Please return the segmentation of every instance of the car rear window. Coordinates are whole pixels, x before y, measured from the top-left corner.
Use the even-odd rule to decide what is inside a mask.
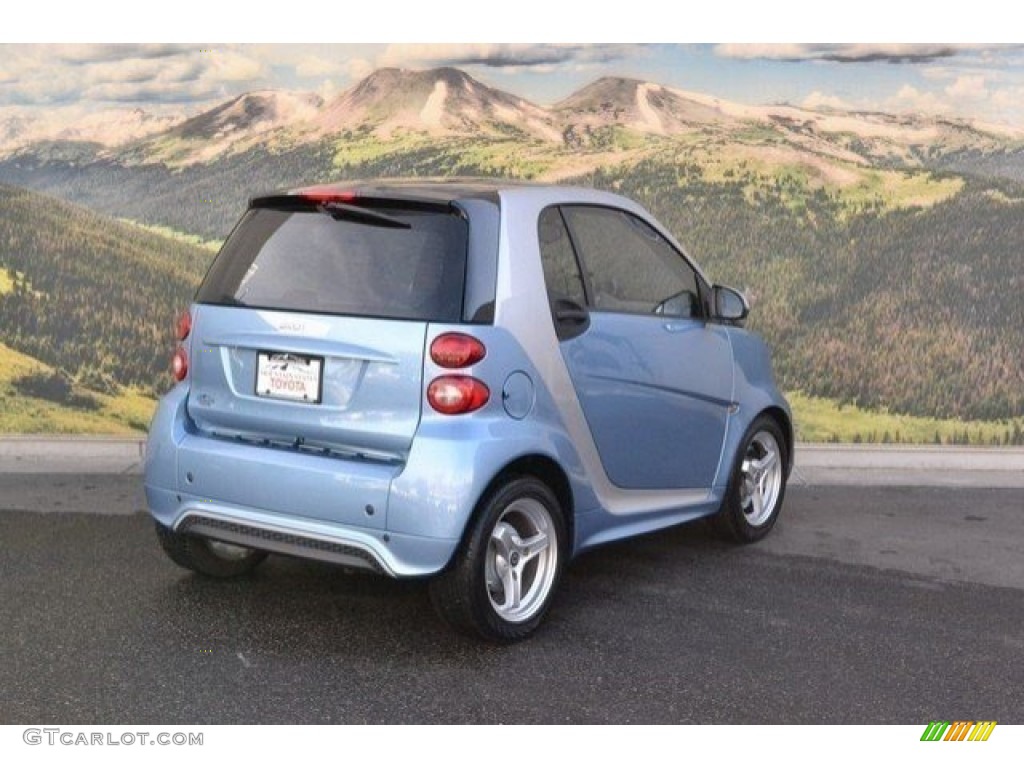
[[[330,214],[330,210],[313,207],[301,210],[258,207],[248,211],[221,250],[197,294],[197,302],[291,311],[450,322],[458,321],[461,316],[469,226],[457,212],[389,207],[379,211],[382,221],[375,224],[371,207],[365,220]],[[387,227],[386,216],[394,225]]]

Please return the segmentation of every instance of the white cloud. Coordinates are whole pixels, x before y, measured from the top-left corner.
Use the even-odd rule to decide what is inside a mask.
[[[166,59],[129,59],[118,61],[107,61],[86,66],[81,73],[83,80],[91,84],[114,83],[142,83],[151,81],[172,82],[184,82],[198,79],[204,71],[203,63],[193,56],[180,56]]]
[[[351,80],[359,80],[364,78],[373,72],[376,67],[372,62],[364,58],[354,58],[346,61],[343,71]]]
[[[885,104],[886,108],[895,112],[902,113],[948,114],[954,112],[950,104],[932,92],[919,90],[911,85],[905,83],[894,96],[889,98]]]
[[[989,91],[986,86],[986,77],[982,75],[961,75],[944,89],[945,94],[952,99],[960,101],[980,101],[989,98]]]
[[[951,43],[930,43],[926,44],[910,43],[870,43],[866,44],[724,44],[715,46],[715,53],[721,57],[744,59],[764,59],[790,61],[821,60],[845,63],[878,61],[893,62],[923,62],[954,57],[962,54],[985,52],[1001,46]]]
[[[203,79],[221,82],[235,82],[253,80],[266,74],[266,69],[263,63],[248,55],[228,49],[214,49],[208,54],[203,54],[205,58],[206,70],[203,75]]]
[[[8,75],[0,79],[0,104],[23,104],[52,105],[73,103],[83,99],[101,102],[151,101],[162,102],[184,102],[208,100],[258,84],[268,77],[268,68],[261,60],[234,46],[204,48],[198,46],[96,45],[0,45],[0,68]]]
[[[804,108],[811,109],[829,108],[839,110],[852,110],[856,108],[854,105],[833,94],[828,94],[817,90],[807,95],[801,103]]]
[[[82,93],[83,98],[94,101],[128,103],[143,102],[192,102],[223,98],[226,94],[215,84],[207,84],[199,82],[183,83],[163,83],[155,81],[141,83],[133,82],[119,83],[115,82],[103,83],[91,86]]]
[[[194,50],[195,46],[188,46],[169,44],[61,44],[55,45],[37,46],[51,50],[54,59],[70,64],[86,64],[136,58],[152,59],[178,55]]]
[[[359,80],[371,73],[376,67],[375,62],[363,56],[353,55],[349,46],[315,45],[317,46],[278,46],[266,49],[262,46],[247,47],[247,51],[253,55],[273,62],[278,66],[291,68],[297,78],[304,80],[314,80],[324,78],[317,90],[321,91],[326,82]]]
[[[991,109],[990,117],[1000,122],[1020,124],[1024,118],[1024,84],[991,91],[989,103]]]
[[[802,44],[761,44],[720,44],[715,46],[714,50],[716,55],[727,58],[746,59],[763,59],[796,60],[809,57],[808,50],[809,46]]]
[[[297,62],[295,66],[295,71],[298,76],[305,78],[313,78],[320,77],[327,75],[337,74],[342,68],[336,60],[320,56],[311,55],[304,57]]]
[[[1006,56],[997,65],[983,66],[976,64],[966,65],[931,66],[921,69],[924,76],[950,105],[955,114],[994,123],[1020,125],[1024,120],[1024,60],[1016,56]]]
[[[636,55],[643,50],[642,46],[618,44],[461,44],[395,44],[387,46],[376,62],[380,66],[481,66],[499,68],[542,68],[555,64],[576,62],[599,63],[609,62]]]

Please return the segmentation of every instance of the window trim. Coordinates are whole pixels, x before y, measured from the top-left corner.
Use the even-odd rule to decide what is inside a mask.
[[[567,236],[583,291],[584,301],[584,306],[589,312],[592,306],[592,289],[570,228],[562,210],[562,204],[552,204],[543,208],[537,215],[537,222],[538,252],[541,262],[542,274],[544,270],[544,253],[543,244],[540,238],[541,219],[551,209],[555,210]],[[548,293],[547,278],[545,274],[545,293]]]
[[[688,318],[676,317],[676,320],[689,319],[705,323],[710,322],[712,315],[709,304],[711,288],[703,274],[681,248],[676,246],[670,237],[652,220],[624,208],[607,204],[565,202],[546,207],[557,207],[568,233],[584,286],[588,311],[605,314],[618,314],[642,317],[646,316],[672,320],[674,316],[658,315],[652,312],[631,311],[622,309],[610,309],[596,307],[584,256],[577,246],[576,237],[565,213],[564,208],[596,208],[620,213],[638,220],[655,232],[670,250],[675,253],[694,274],[696,281],[700,314]]]
[[[554,206],[549,206],[556,208],[559,217],[563,224],[576,262],[584,292],[584,296],[585,306],[589,311],[593,305],[594,290],[591,283],[589,276],[581,257],[579,248],[577,245],[575,236],[564,213],[562,204]]]

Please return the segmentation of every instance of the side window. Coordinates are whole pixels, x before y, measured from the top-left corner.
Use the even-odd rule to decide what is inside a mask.
[[[549,302],[552,306],[557,299],[568,299],[582,306],[586,304],[584,288],[574,250],[561,215],[556,207],[549,207],[541,213],[538,223],[538,232],[542,262]]]
[[[701,315],[697,275],[680,254],[651,227],[636,216],[617,209],[589,206],[565,206],[563,210],[591,284],[593,307],[598,310],[684,317],[697,317]]]

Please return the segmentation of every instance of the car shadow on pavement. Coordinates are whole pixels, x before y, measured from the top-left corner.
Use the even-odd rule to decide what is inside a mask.
[[[379,660],[381,652],[398,652],[424,658],[450,656],[453,650],[487,655],[502,649],[453,632],[436,617],[430,604],[426,580],[396,580],[334,565],[274,555],[249,576],[229,581],[218,581],[168,567],[151,610],[161,624],[167,623],[190,637],[208,636],[210,643],[226,643],[262,653],[293,655],[344,653]],[[548,622],[528,644],[546,642],[574,633],[573,623],[582,614],[603,615],[614,622],[616,607],[628,605],[639,592],[649,592],[652,584],[684,583],[693,573],[709,567],[709,558],[728,557],[742,550],[717,540],[698,522],[590,550],[577,557],[563,574],[563,586],[551,610]],[[153,557],[161,556],[154,545]]]

